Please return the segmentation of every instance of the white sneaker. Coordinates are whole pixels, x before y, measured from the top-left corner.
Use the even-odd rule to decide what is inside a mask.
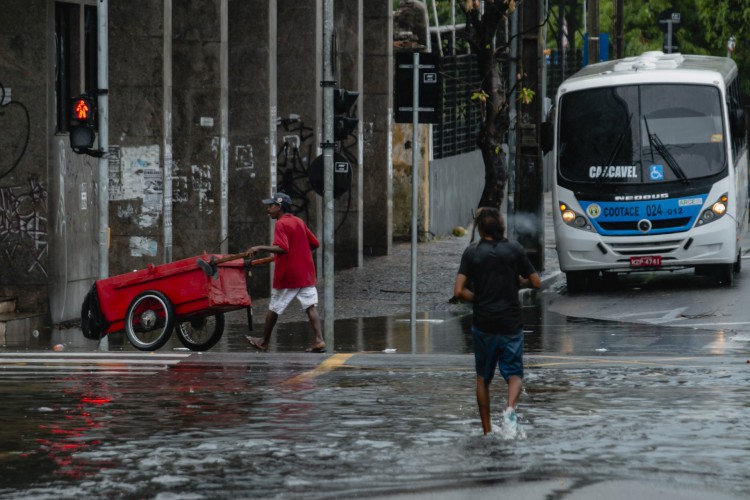
[[[514,408],[508,407],[503,413],[503,424],[504,430],[507,436],[511,437],[515,437],[518,431],[518,422],[517,415]]]

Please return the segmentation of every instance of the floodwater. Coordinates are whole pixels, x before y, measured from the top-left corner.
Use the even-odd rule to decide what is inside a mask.
[[[3,414],[0,430],[0,495],[6,498],[321,498],[368,497],[558,479],[572,486],[604,480],[634,479],[724,493],[735,498],[750,498],[746,461],[750,453],[750,371],[746,353],[729,350],[726,333],[575,320],[526,309],[527,375],[519,415],[526,439],[504,439],[502,433],[482,437],[474,397],[474,374],[466,314],[421,316],[416,338],[411,336],[408,318],[375,318],[336,323],[336,355],[298,354],[311,338],[304,325],[279,325],[270,354],[253,353],[244,342],[247,325],[230,324],[221,342],[205,354],[190,353],[173,341],[156,353],[138,353],[113,335],[105,360],[83,357],[75,364],[62,365],[58,360],[74,359],[90,345],[72,343],[38,363],[4,361],[0,373]],[[493,414],[497,423],[505,394],[502,379],[493,382]],[[67,337],[59,331],[53,344]]]

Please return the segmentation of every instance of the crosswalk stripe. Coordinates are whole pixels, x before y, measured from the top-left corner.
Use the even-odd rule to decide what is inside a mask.
[[[157,358],[147,359],[130,359],[126,358],[108,359],[91,359],[83,357],[79,358],[68,358],[68,359],[53,357],[41,358],[30,357],[26,358],[12,358],[6,359],[0,355],[0,366],[7,365],[49,363],[61,365],[83,364],[118,364],[141,365],[174,365],[179,363],[181,359],[161,359]]]
[[[59,374],[89,372],[101,375],[136,375],[140,376],[161,373],[191,356],[191,353],[166,353],[162,354],[150,353],[65,352],[15,352],[0,354],[0,378],[7,379],[13,379],[23,377],[42,377]]]
[[[9,352],[0,354],[0,359],[7,357],[41,357],[48,356],[61,357],[110,358],[124,357],[131,358],[141,357],[156,358],[185,358],[191,356],[191,353],[158,353],[146,352],[140,353],[132,352],[128,353],[88,352],[58,352],[51,354],[48,352]]]

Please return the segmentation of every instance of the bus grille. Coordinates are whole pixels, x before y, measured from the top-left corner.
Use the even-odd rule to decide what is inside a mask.
[[[609,240],[604,241],[616,254],[628,256],[633,255],[666,254],[674,251],[682,245],[685,240],[674,240],[658,241],[638,243],[633,242],[625,243],[621,243],[613,242]]]
[[[686,226],[690,223],[691,219],[690,217],[686,217],[682,218],[666,219],[655,220],[651,220],[653,230],[673,229],[684,230],[688,229]],[[612,221],[608,222],[600,222],[599,224],[602,229],[606,231],[632,231],[636,234],[641,234],[637,227],[638,221]]]

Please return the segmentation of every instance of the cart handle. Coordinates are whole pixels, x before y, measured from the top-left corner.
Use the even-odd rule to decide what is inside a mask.
[[[251,260],[249,263],[250,266],[254,266],[261,265],[273,262],[275,258],[275,257],[272,256],[268,257]]]
[[[225,262],[242,258],[246,258],[250,256],[250,251],[241,253],[230,255],[217,259],[213,256],[207,261],[199,257],[196,261],[196,264],[204,271],[206,275],[212,278],[218,277],[218,265]],[[267,257],[265,258],[257,259],[250,261],[249,265],[252,266],[260,265],[272,262],[275,257]]]

